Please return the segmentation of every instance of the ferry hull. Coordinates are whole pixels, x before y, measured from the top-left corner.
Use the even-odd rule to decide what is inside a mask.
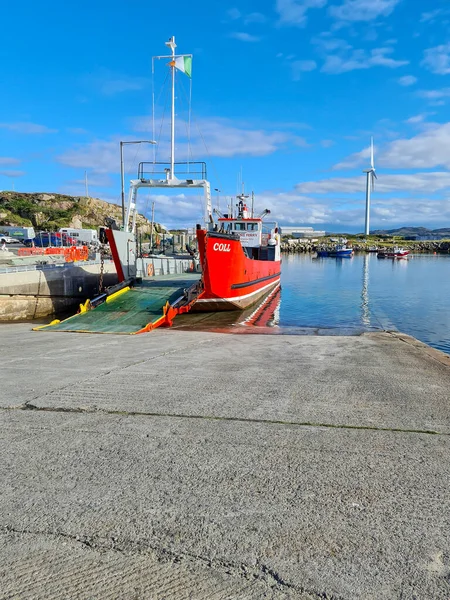
[[[197,230],[197,235],[202,271],[203,289],[191,310],[198,312],[209,312],[225,310],[242,310],[252,305],[280,285],[281,265],[281,260],[259,260],[248,258],[243,249],[240,240],[232,236],[216,234],[202,230]]]

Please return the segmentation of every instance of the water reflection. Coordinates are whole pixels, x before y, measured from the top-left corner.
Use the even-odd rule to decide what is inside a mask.
[[[369,264],[370,258],[369,254],[365,254],[363,258],[363,273],[362,280],[361,303],[361,313],[362,322],[365,326],[370,327],[371,323],[370,317],[369,300]]]

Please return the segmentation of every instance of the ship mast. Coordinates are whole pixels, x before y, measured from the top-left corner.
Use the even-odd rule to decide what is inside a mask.
[[[172,93],[171,112],[171,163],[170,170],[169,179],[174,179],[175,173],[174,174],[175,151],[175,48],[177,47],[175,41],[175,36],[173,36],[164,44],[171,49],[172,55],[172,60],[169,64],[171,68]]]

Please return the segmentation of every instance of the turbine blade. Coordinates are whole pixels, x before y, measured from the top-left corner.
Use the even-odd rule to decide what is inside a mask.
[[[373,139],[373,135],[371,138],[371,167],[373,170],[374,166],[374,154]]]
[[[374,190],[375,184],[375,180],[376,176],[374,171],[371,171],[371,184],[372,190]]]

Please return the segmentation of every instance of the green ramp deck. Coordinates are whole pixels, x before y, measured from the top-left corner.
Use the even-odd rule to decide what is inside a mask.
[[[73,316],[54,325],[48,325],[37,329],[41,331],[63,331],[67,332],[132,334],[159,320],[163,315],[163,308],[167,301],[171,304],[183,294],[184,290],[199,280],[199,274],[184,274],[182,275],[168,275],[149,280],[145,280],[141,283],[93,309]]]

